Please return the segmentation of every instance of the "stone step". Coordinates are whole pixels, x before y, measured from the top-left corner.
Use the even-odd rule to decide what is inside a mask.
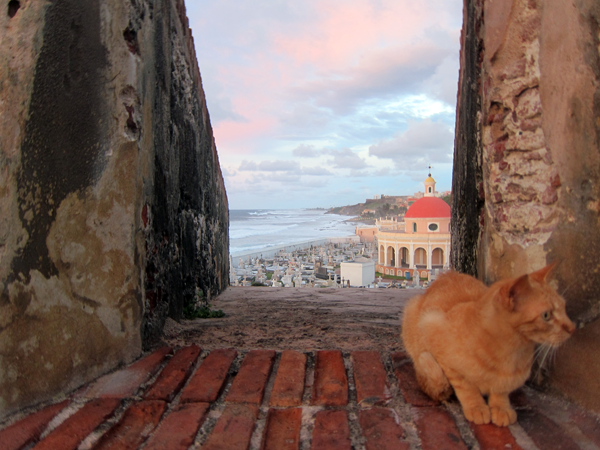
[[[5,422],[0,432],[1,450],[103,448],[184,450],[189,449],[326,449],[395,450],[416,449],[464,449],[471,448],[507,450],[600,449],[600,419],[597,415],[561,398],[524,387],[510,397],[518,415],[518,423],[506,428],[472,424],[466,421],[456,400],[442,403],[434,402],[419,390],[410,359],[404,353],[368,351],[346,352],[331,350],[302,353],[295,351],[217,349],[205,352],[195,345],[179,349],[171,357],[172,349],[162,348],[124,369],[103,377],[59,403],[48,405],[31,414],[22,413]]]

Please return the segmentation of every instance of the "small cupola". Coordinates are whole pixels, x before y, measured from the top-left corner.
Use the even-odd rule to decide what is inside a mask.
[[[428,176],[428,177],[424,182],[425,189],[425,193],[424,196],[427,197],[434,197],[435,195],[435,186],[436,182],[432,177],[430,172]]]

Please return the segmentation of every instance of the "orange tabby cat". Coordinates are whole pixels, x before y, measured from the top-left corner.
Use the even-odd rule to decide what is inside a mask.
[[[405,309],[402,327],[402,337],[406,349],[413,361],[419,385],[432,399],[445,400],[454,390],[468,420],[480,424],[492,422],[502,427],[516,422],[516,412],[511,408],[508,396],[512,391],[522,386],[529,376],[534,358],[535,345],[556,348],[576,330],[565,311],[565,301],[545,282],[553,264],[536,272],[516,278],[499,281],[488,288],[483,283],[468,275],[450,272],[439,277],[424,294],[411,300]],[[487,404],[482,396],[488,396]]]

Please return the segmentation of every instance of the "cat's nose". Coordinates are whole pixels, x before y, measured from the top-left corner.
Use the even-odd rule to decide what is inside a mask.
[[[570,321],[563,323],[562,328],[568,333],[572,335],[576,329],[575,325]]]

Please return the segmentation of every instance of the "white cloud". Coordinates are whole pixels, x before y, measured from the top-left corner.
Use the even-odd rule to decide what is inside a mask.
[[[252,172],[261,171],[272,172],[294,170],[297,165],[291,160],[285,160],[263,161],[257,163],[253,161],[243,160],[240,165],[238,170],[243,171],[254,171]]]
[[[330,176],[334,175],[332,172],[322,167],[303,167],[302,170],[302,175],[319,176]]]
[[[232,177],[236,176],[237,172],[233,169],[225,167],[222,166],[221,169],[223,176],[228,177]]]
[[[423,79],[429,78],[435,73],[436,69],[449,54],[449,50],[428,44],[409,47],[396,47],[373,51],[362,57],[356,66],[321,75],[319,79],[306,82],[292,89],[297,97],[303,99],[313,99],[318,106],[329,108],[337,114],[344,115],[354,113],[357,105],[366,100],[375,98],[384,99],[392,99],[400,95],[405,95],[413,91],[421,84]]]
[[[307,157],[315,157],[320,155],[322,153],[316,149],[314,145],[310,145],[302,144],[292,150],[292,152],[293,156],[298,157],[304,158]]]
[[[423,83],[423,89],[434,97],[453,107],[456,107],[458,86],[459,60],[459,55],[455,54],[447,57],[437,66],[434,73],[427,79]]]
[[[364,159],[348,148],[344,148],[339,150],[330,150],[330,154],[334,157],[329,163],[333,165],[333,167],[343,169],[364,169],[370,167]]]
[[[326,206],[363,201],[361,197],[384,193],[390,188],[397,194],[413,192],[415,184],[410,181],[412,169],[420,183],[429,163],[444,171],[433,176],[449,185],[458,71],[459,39],[462,16],[462,0],[213,0],[186,2],[212,125],[230,203],[233,208],[261,207],[266,197],[272,209],[293,204],[299,207]],[[328,185],[328,192],[341,192],[340,197],[306,195],[307,189]],[[360,182],[353,184],[352,174],[359,176]]]
[[[428,164],[443,163],[452,163],[454,136],[453,130],[443,122],[435,122],[430,119],[425,119],[419,122],[410,121],[405,132],[371,146],[369,150],[369,155],[384,159],[390,159],[395,162],[397,168],[404,170],[424,170]]]

